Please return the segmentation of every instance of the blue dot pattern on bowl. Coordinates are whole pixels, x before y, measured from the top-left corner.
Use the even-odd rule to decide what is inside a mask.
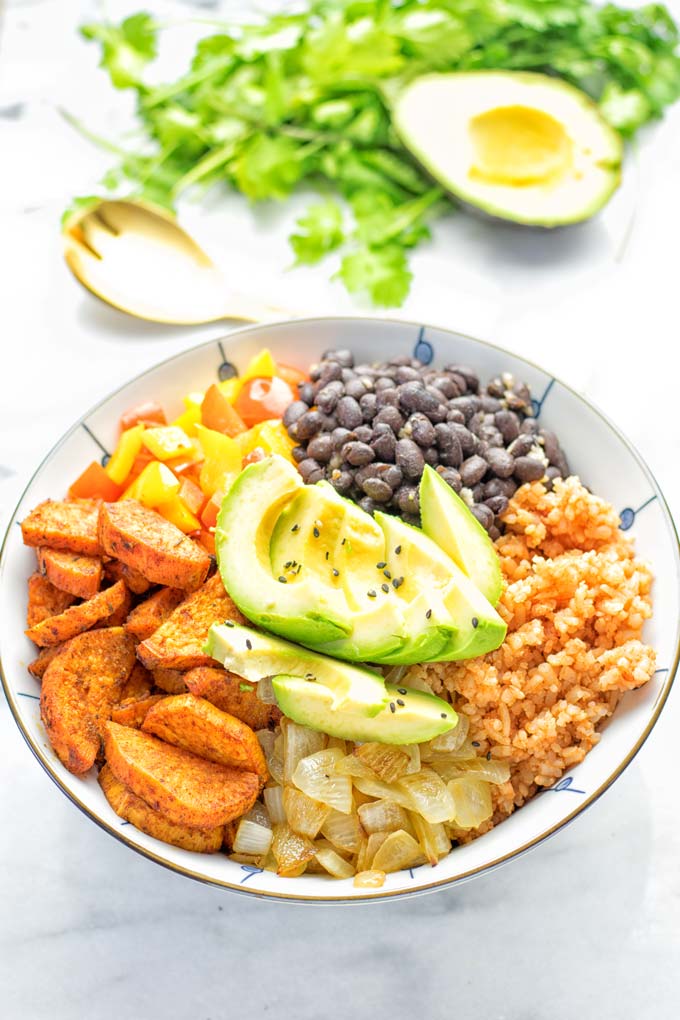
[[[416,358],[426,365],[430,365],[434,357],[434,350],[432,344],[424,338],[425,331],[425,327],[421,325],[413,351],[413,357]]]
[[[633,509],[629,507],[624,508],[620,513],[620,530],[625,531],[629,530],[633,525],[638,514],[656,499],[655,493],[636,509]]]

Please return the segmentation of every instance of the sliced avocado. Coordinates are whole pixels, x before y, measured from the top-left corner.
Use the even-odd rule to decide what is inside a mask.
[[[416,636],[423,631],[423,622],[440,638],[445,637],[438,647],[426,649],[426,655],[418,644],[411,650],[408,645],[400,654],[382,661],[397,663],[409,663],[421,661],[445,661],[475,657],[497,648],[505,637],[506,625],[491,604],[456,564],[422,531],[394,517],[376,512],[376,517],[386,536],[388,566],[395,577],[404,581],[399,587],[408,603],[406,614]]]
[[[375,741],[387,744],[409,744],[427,741],[453,728],[457,723],[458,718],[451,705],[434,695],[411,689],[386,684],[389,702],[375,717],[366,718],[349,699],[341,709],[333,710],[333,693],[324,683],[307,681],[297,676],[277,675],[272,682],[278,704],[284,714],[300,724],[342,739],[361,741]]]
[[[329,694],[328,710],[335,712],[349,704],[357,715],[370,717],[379,713],[389,700],[382,677],[379,673],[332,659],[268,634],[241,625],[214,624],[210,629],[205,651],[229,670],[252,682],[259,682],[262,678],[283,672],[308,681],[318,681]]]
[[[579,89],[556,77],[531,72],[484,70],[425,75],[411,81],[397,96],[392,111],[395,130],[415,158],[454,197],[495,217],[520,224],[553,227],[587,220],[606,204],[620,183],[623,154],[622,139],[604,119],[595,103]]]
[[[383,532],[373,519],[354,503],[341,497],[328,482],[320,483],[302,488],[282,513],[272,534],[271,559],[273,572],[285,574],[293,587],[304,575],[313,574],[320,584],[331,586],[344,594],[352,620],[351,633],[335,641],[324,643],[323,652],[354,661],[383,661],[384,656],[404,645],[403,633],[404,625],[401,601],[391,587],[386,595],[380,585],[386,581],[377,564],[384,559],[385,543]],[[316,647],[318,642],[297,638]]]
[[[320,583],[313,573],[301,575],[295,584],[288,584],[285,575],[272,575],[270,553],[272,532],[281,511],[303,486],[299,473],[291,464],[280,456],[275,455],[251,465],[242,471],[225,497],[217,521],[215,540],[219,570],[226,587],[237,606],[250,620],[274,632],[305,643],[320,643],[338,638],[351,631],[351,617],[344,594],[340,589]]]
[[[503,583],[499,560],[493,544],[486,531],[470,511],[465,503],[436,471],[428,465],[424,470],[419,489],[422,526],[425,534],[441,548],[473,582],[492,605],[496,605],[502,591]]]

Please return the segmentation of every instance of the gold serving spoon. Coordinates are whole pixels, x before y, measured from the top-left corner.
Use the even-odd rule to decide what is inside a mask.
[[[253,321],[292,317],[290,312],[268,306],[257,299],[233,291],[224,277],[202,248],[182,229],[169,211],[150,204],[127,200],[102,200],[67,219],[63,231],[64,253],[67,264],[81,284],[97,296],[117,308],[142,319],[169,324],[200,324],[226,319]]]

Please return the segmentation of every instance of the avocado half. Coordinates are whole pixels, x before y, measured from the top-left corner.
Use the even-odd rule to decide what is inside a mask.
[[[560,79],[532,72],[502,71],[473,71],[426,75],[413,80],[398,95],[393,106],[393,124],[401,140],[428,173],[456,199],[497,218],[519,224],[552,227],[576,223],[590,218],[605,205],[620,184],[623,147],[621,136],[604,120],[596,104],[577,88]]]

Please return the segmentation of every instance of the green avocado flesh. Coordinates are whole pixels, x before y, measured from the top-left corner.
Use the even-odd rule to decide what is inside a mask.
[[[505,635],[505,625],[486,598],[453,560],[424,532],[386,514],[367,515],[359,506],[339,496],[330,484],[303,485],[293,465],[275,455],[243,470],[226,497],[217,521],[216,550],[220,572],[227,590],[245,617],[269,631],[336,658],[350,661],[404,664],[481,655],[499,645]],[[458,545],[463,548],[468,540],[480,544],[478,533],[463,519]],[[437,512],[448,513],[444,502]]]
[[[350,704],[353,714],[370,717],[380,713],[389,700],[382,677],[376,672],[320,655],[286,641],[241,625],[214,624],[210,629],[205,651],[232,672],[252,682],[259,682],[262,678],[284,672],[306,681],[317,680],[328,693],[327,710],[340,711]]]
[[[422,527],[425,534],[441,548],[471,580],[492,605],[496,605],[502,590],[502,577],[498,557],[488,534],[463,501],[436,471],[428,465],[424,471],[419,488]]]
[[[333,712],[333,692],[322,683],[308,681],[297,676],[277,675],[272,682],[278,704],[284,714],[298,723],[342,739],[404,745],[427,741],[453,728],[457,723],[458,716],[450,705],[436,696],[419,691],[387,684],[386,691],[390,702],[377,714],[370,719],[361,713],[350,700],[343,707],[342,711]]]
[[[429,174],[456,198],[493,216],[520,224],[552,227],[587,220],[606,204],[620,183],[623,146],[621,137],[605,121],[594,102],[580,90],[558,78],[529,71],[477,71],[424,75],[411,81],[398,95],[393,107],[393,125],[403,143]]]

